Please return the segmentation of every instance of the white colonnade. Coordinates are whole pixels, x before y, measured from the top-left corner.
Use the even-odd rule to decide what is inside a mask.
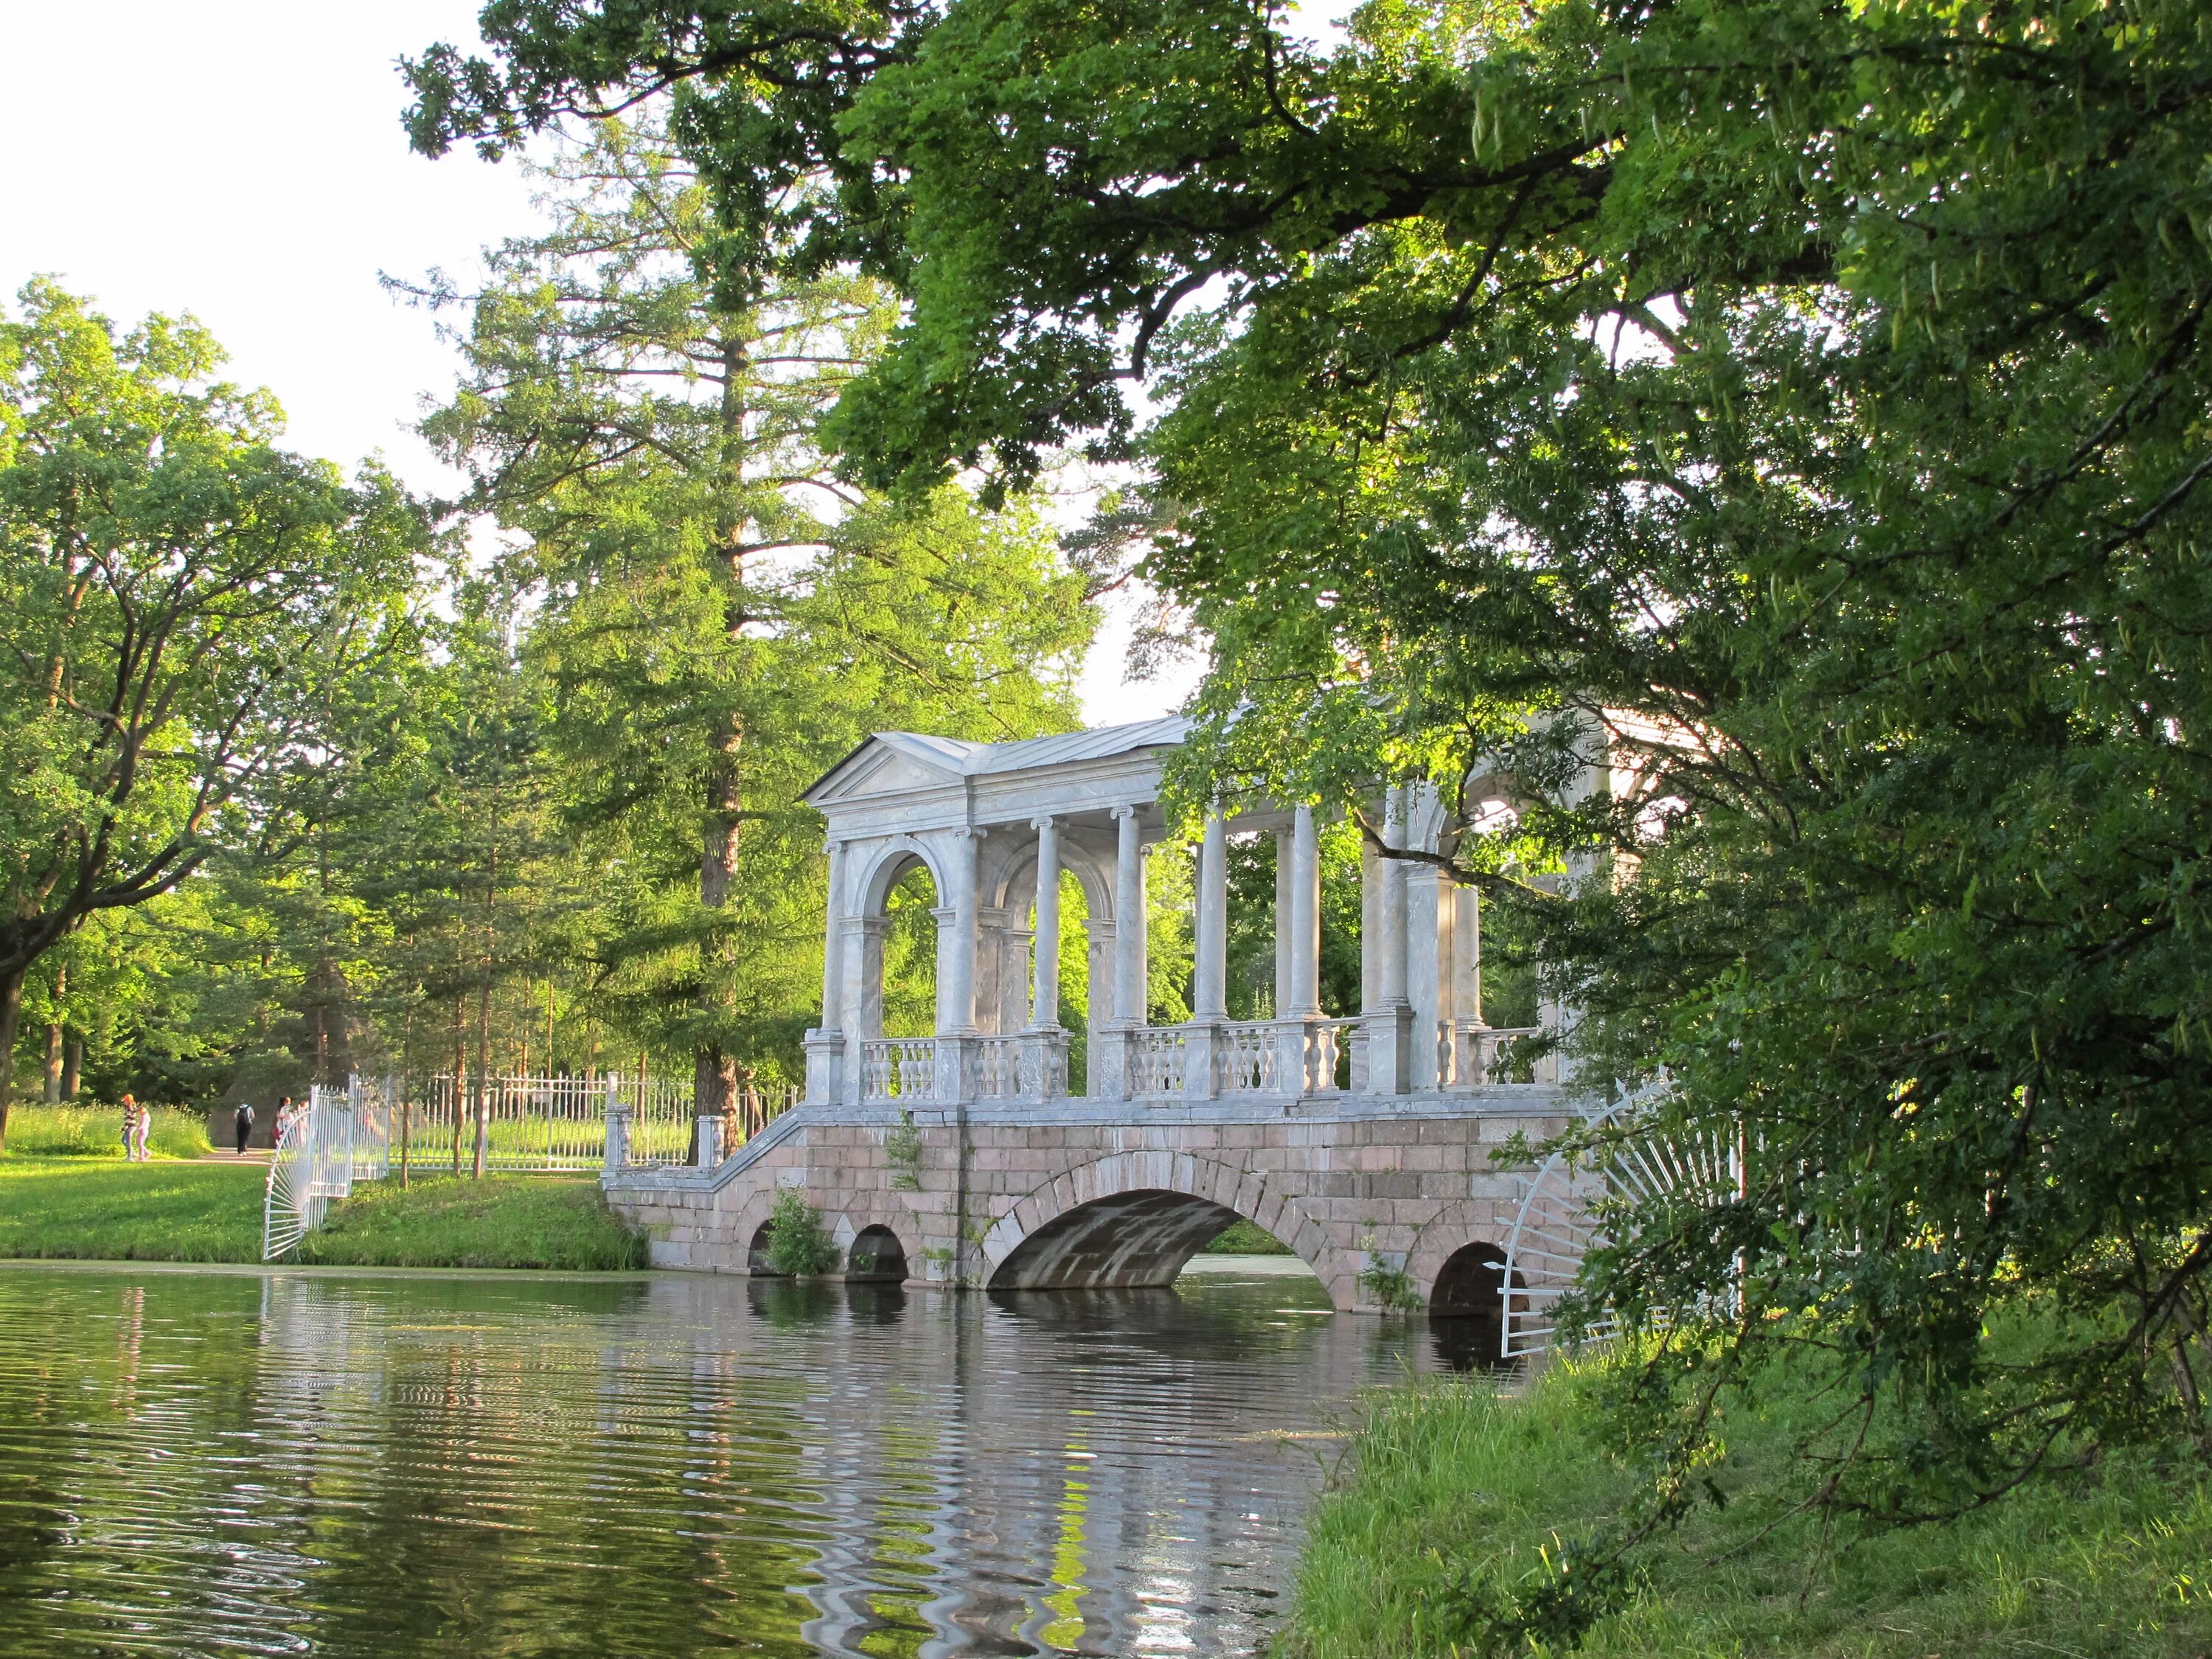
[[[1160,757],[1182,738],[1182,722],[1169,720],[1009,744],[978,744],[894,732],[874,737],[807,793],[829,821],[829,882],[823,1025],[807,1036],[809,1100],[950,1103],[1065,1093],[1073,1034],[1060,1025],[1061,875],[1073,874],[1085,899],[1090,973],[1086,1093],[1099,1098],[1350,1091],[1388,1095],[1469,1085],[1468,1031],[1481,1031],[1479,905],[1437,865],[1370,854],[1362,858],[1362,980],[1358,1011],[1330,1018],[1322,1005],[1320,822],[1305,804],[1208,816],[1197,848],[1191,1019],[1171,1028],[1149,1025],[1146,852],[1171,835],[1158,805]],[[1277,851],[1273,1018],[1228,1019],[1229,851],[1231,834],[1273,834]],[[891,1040],[882,1034],[883,925],[890,889],[918,863],[937,887],[937,1012],[933,1036]],[[1432,788],[1393,787],[1380,804],[1387,846],[1435,853],[1446,830],[1443,804]]]

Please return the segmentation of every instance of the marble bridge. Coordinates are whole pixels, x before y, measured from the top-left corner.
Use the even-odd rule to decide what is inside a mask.
[[[1158,808],[1161,761],[1185,732],[1173,719],[997,744],[888,732],[870,738],[805,794],[827,820],[830,867],[823,1025],[806,1035],[806,1098],[726,1158],[714,1145],[716,1121],[702,1121],[699,1161],[689,1166],[626,1166],[619,1120],[610,1122],[608,1200],[648,1229],[658,1266],[763,1273],[766,1224],[780,1190],[798,1188],[833,1231],[853,1276],[1018,1289],[1164,1285],[1205,1243],[1238,1217],[1257,1223],[1299,1254],[1345,1310],[1374,1307],[1379,1288],[1416,1291],[1430,1310],[1498,1316],[1504,1251],[1521,1178],[1492,1155],[1516,1131],[1535,1140],[1564,1128],[1571,1108],[1549,1057],[1516,1060],[1513,1048],[1541,1027],[1500,1030],[1482,1020],[1480,904],[1435,866],[1369,852],[1363,857],[1360,1011],[1332,1017],[1321,1006],[1318,829],[1307,807],[1230,812],[1206,822],[1196,869],[1191,1019],[1169,1027],[1147,1024],[1146,850],[1173,833]],[[1274,1018],[1232,1022],[1225,1012],[1229,838],[1252,832],[1276,837]],[[891,889],[919,864],[937,894],[935,1035],[883,1035],[884,944]],[[1081,1093],[1070,1092],[1071,1033],[1060,1020],[1063,871],[1083,897],[1090,987]],[[1383,803],[1387,846],[1436,852],[1462,830],[1432,788],[1393,788]]]

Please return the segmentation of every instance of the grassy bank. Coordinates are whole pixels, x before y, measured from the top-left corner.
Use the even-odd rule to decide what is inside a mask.
[[[5,1151],[10,1156],[90,1158],[124,1160],[120,1107],[99,1104],[52,1106],[15,1105],[8,1115]],[[204,1119],[199,1115],[161,1107],[154,1110],[148,1146],[156,1156],[177,1158],[198,1158],[210,1151]]]
[[[0,1257],[256,1263],[260,1260],[265,1166],[258,1163],[161,1160],[139,1165],[95,1157],[0,1157]],[[444,1177],[418,1179],[404,1193],[394,1180],[362,1185],[355,1197],[332,1207],[324,1226],[304,1241],[295,1259],[307,1262],[374,1266],[622,1270],[645,1266],[643,1240],[607,1209],[592,1178],[494,1176],[482,1182]]]
[[[1795,1659],[1967,1659],[1967,1656],[2201,1656],[2212,1651],[2212,1492],[2200,1468],[2129,1456],[2106,1459],[2091,1484],[2034,1489],[1973,1517],[1943,1526],[1863,1535],[1840,1522],[1824,1544],[1817,1520],[1784,1518],[1774,1494],[1793,1434],[1811,1421],[1814,1403],[1784,1396],[1755,1419],[1741,1413],[1727,1424],[1728,1461],[1716,1476],[1727,1507],[1701,1506],[1678,1531],[1645,1553],[1642,1583],[1580,1650],[1591,1656],[1791,1656]],[[1607,1443],[1590,1372],[1557,1366],[1522,1398],[1503,1398],[1480,1382],[1423,1382],[1370,1401],[1346,1485],[1318,1508],[1296,1582],[1293,1618],[1276,1650],[1282,1659],[1434,1659],[1478,1655],[1461,1585],[1513,1585],[1548,1570],[1545,1554],[1603,1524],[1631,1492],[1632,1475]]]
[[[624,1271],[646,1267],[645,1239],[608,1209],[593,1177],[491,1176],[481,1182],[446,1176],[416,1177],[408,1190],[399,1189],[396,1178],[358,1187],[353,1197],[331,1210],[323,1226],[301,1242],[298,1260],[321,1264]]]
[[[259,1260],[265,1170],[259,1164],[162,1160],[136,1165],[118,1158],[30,1158],[12,1153],[0,1160],[0,1256],[224,1262]]]

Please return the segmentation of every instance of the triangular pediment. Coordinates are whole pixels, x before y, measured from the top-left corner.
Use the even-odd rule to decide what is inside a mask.
[[[929,750],[895,741],[907,734],[877,734],[867,739],[804,793],[803,800],[817,806],[918,790],[941,788],[963,776],[956,757],[939,757]]]

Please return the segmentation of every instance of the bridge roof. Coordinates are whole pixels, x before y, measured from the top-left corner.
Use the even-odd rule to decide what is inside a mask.
[[[1102,760],[1149,749],[1176,746],[1184,739],[1190,723],[1177,715],[1008,742],[989,743],[903,732],[878,732],[864,741],[803,793],[801,799],[815,805],[832,783],[872,750],[884,748],[949,779],[993,776],[1066,764]]]

